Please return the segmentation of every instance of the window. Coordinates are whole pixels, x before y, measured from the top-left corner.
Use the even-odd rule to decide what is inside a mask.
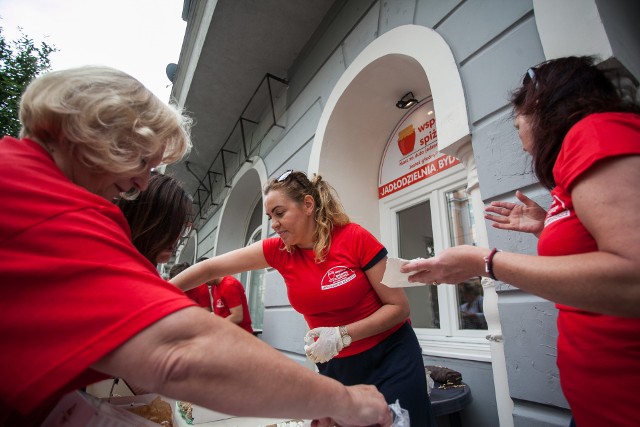
[[[428,258],[434,255],[434,242],[431,215],[431,205],[429,200],[397,212],[399,248],[399,257],[405,259]],[[410,302],[412,324],[414,328],[440,328],[440,314],[437,287],[431,286],[416,287],[406,288],[406,292]]]
[[[475,245],[477,240],[475,236],[475,230],[471,205],[464,186],[446,193],[447,210],[448,210],[450,246],[465,245]],[[474,278],[456,285],[456,293],[458,312],[458,329],[488,329],[484,315],[483,302],[483,291],[479,278]]]
[[[246,291],[248,304],[252,322],[252,328],[256,331],[261,331],[263,326],[264,306],[264,282],[263,278],[264,274],[264,269],[245,272],[241,273],[241,279]],[[261,232],[261,227],[260,227],[254,231],[247,242],[247,246],[260,240]]]
[[[457,285],[459,309],[459,329],[476,329],[487,330],[488,328],[484,313],[483,303],[484,303],[483,289],[480,283],[480,278],[474,278]]]
[[[422,328],[439,330],[448,336],[455,334],[456,330],[473,329],[487,329],[482,306],[483,296],[479,278],[456,284],[456,293],[447,292],[449,285],[412,287],[405,289],[410,301],[412,325],[416,328]],[[433,212],[438,212],[430,198],[422,202],[396,212],[398,228],[398,256],[405,259],[426,258],[435,256]],[[474,245],[476,240],[474,230],[473,217],[465,186],[431,192],[431,197],[439,200],[434,200],[434,204],[445,208],[447,221],[439,226],[446,228],[450,246],[469,244]],[[456,319],[455,324],[449,321],[454,312]],[[444,287],[444,292],[439,291]]]
[[[264,269],[241,273],[240,279],[245,289],[252,323],[252,327],[255,332],[261,332],[263,328],[264,306]],[[245,236],[246,247],[260,240],[261,236],[263,213],[260,193],[257,193],[256,200],[247,228]]]
[[[459,170],[443,174],[428,182],[417,184],[393,196],[382,200],[380,215],[382,227],[381,236],[391,255],[406,259],[432,257],[445,248],[464,244],[475,245],[477,240],[471,202],[466,192],[466,175]],[[456,284],[429,285],[405,288],[410,303],[412,323],[425,354],[437,356],[482,360],[490,360],[489,346],[485,338],[487,327],[484,317],[483,290],[479,279],[474,279]]]

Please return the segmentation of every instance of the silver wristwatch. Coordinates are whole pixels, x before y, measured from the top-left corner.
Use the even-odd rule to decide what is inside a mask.
[[[347,325],[343,325],[339,327],[342,343],[344,348],[348,347],[352,342],[352,338],[348,333],[346,326]]]

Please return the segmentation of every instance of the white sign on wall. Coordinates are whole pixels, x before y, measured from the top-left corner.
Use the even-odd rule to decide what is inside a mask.
[[[391,134],[383,154],[379,172],[379,200],[391,194],[430,177],[459,163],[458,159],[452,156],[442,154],[438,152],[436,122],[432,98],[428,97],[406,115],[402,119]]]

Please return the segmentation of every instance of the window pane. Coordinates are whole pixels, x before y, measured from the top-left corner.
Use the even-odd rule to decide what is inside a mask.
[[[252,322],[252,328],[255,330],[262,330],[263,326],[264,306],[264,296],[265,290],[263,276],[264,278],[264,269],[262,269],[241,273],[241,281],[243,284],[247,293],[247,300]],[[248,245],[260,240],[261,230],[259,226],[249,238],[247,244]]]
[[[466,188],[464,187],[446,193],[447,204],[449,212],[450,228],[450,245],[454,246],[467,244],[472,245],[476,245],[475,228],[471,208],[471,204],[466,193]]]
[[[488,329],[484,314],[483,303],[483,289],[480,283],[480,278],[474,278],[461,283],[457,285],[459,305],[459,329]]]
[[[475,228],[471,208],[471,204],[466,193],[466,188],[462,187],[447,193],[446,197],[449,214],[450,226],[450,246],[465,245],[463,244],[476,245]],[[459,329],[487,329],[487,324],[484,316],[483,301],[483,290],[478,277],[470,280],[457,284],[457,294]]]
[[[419,257],[428,258],[434,256],[434,245],[430,203],[426,201],[397,213],[399,244],[399,257],[406,259],[411,259]],[[410,304],[412,327],[417,328],[440,328],[440,313],[438,300],[437,287],[433,286],[420,286],[418,287],[405,288]]]
[[[248,303],[252,322],[252,328],[255,330],[261,330],[263,326],[264,306],[264,282],[263,280],[264,270],[256,270],[251,272],[250,273],[250,294]]]

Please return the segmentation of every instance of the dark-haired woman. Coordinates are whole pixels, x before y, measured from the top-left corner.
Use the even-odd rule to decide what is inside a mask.
[[[478,247],[462,246],[451,248],[430,259],[408,263],[402,268],[407,272],[415,272],[412,281],[456,283],[473,276],[490,276],[557,303],[558,310],[558,364],[562,388],[578,427],[599,426],[637,426],[640,419],[640,393],[636,390],[640,379],[640,241],[636,230],[640,221],[640,200],[637,187],[640,180],[640,108],[621,95],[603,71],[596,67],[592,57],[567,57],[549,61],[528,70],[521,86],[512,96],[516,126],[525,151],[532,155],[534,170],[541,183],[552,192],[553,201],[547,212],[519,191],[516,195],[523,204],[492,202],[485,216],[497,228],[531,233],[539,237],[538,256],[501,252]]]
[[[332,186],[317,175],[310,180],[303,172],[289,170],[280,177],[269,181],[264,190],[265,211],[277,236],[196,264],[171,280],[181,288],[188,289],[212,278],[272,266],[284,277],[291,306],[302,314],[311,329],[305,338],[307,356],[316,363],[320,373],[338,380],[344,384],[375,384],[390,404],[399,399],[400,406],[409,412],[411,426],[433,426],[421,349],[409,321],[409,303],[403,290],[386,287],[381,282],[386,264],[387,250],[371,233],[349,220]]]
[[[186,237],[191,229],[192,198],[175,179],[167,175],[153,172],[149,181],[148,188],[135,199],[119,198],[116,203],[124,213],[131,230],[132,241],[135,247],[154,265],[168,262],[181,237]]]

